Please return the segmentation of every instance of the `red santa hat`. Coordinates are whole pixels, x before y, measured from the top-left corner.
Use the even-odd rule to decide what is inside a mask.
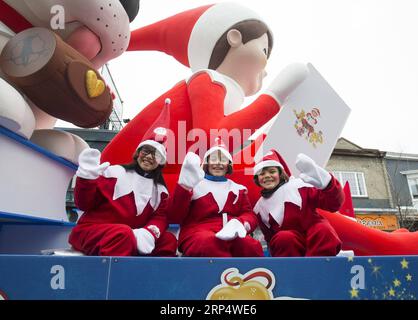
[[[143,146],[148,145],[153,147],[161,154],[162,158],[161,164],[165,164],[167,157],[166,153],[167,133],[167,128],[169,128],[170,122],[170,113],[169,108],[171,101],[168,97],[165,101],[164,107],[159,116],[144,135],[143,141],[138,145],[137,149]]]
[[[216,137],[213,144],[209,150],[207,150],[203,158],[205,163],[207,160],[208,156],[214,152],[219,150],[224,156],[228,158],[228,160],[232,163],[233,162],[232,157],[225,144],[220,137]]]
[[[208,68],[212,52],[217,42],[227,30],[237,23],[247,20],[254,20],[263,21],[259,15],[253,11],[237,3],[229,2],[207,5],[186,11],[131,32],[130,43],[127,50],[155,50],[163,52],[172,56],[186,66],[191,68],[193,72]]]
[[[292,175],[286,163],[279,153],[275,150],[273,149],[263,156],[263,157],[254,167],[254,175],[258,175],[264,167],[278,167],[285,171],[285,172],[288,176]]]

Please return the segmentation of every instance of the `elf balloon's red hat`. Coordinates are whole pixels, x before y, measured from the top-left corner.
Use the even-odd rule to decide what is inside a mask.
[[[207,150],[203,158],[203,161],[206,162],[209,155],[218,150],[226,157],[227,157],[230,162],[232,163],[233,162],[232,157],[227,147],[220,137],[215,138],[215,139],[213,144],[209,150]]]
[[[247,20],[254,20],[263,21],[257,13],[237,3],[225,2],[200,7],[183,12],[131,32],[130,43],[127,50],[154,50],[163,52],[172,56],[186,66],[191,68],[193,72],[203,69],[207,69],[211,58],[212,52],[217,42],[228,29],[237,23]]]
[[[290,177],[291,173],[286,163],[279,153],[276,150],[272,149],[265,155],[263,157],[254,167],[254,175],[258,175],[264,167],[278,167],[285,171],[285,173]]]
[[[153,147],[161,154],[162,158],[161,164],[165,164],[167,157],[166,153],[167,133],[167,128],[169,128],[170,122],[170,112],[169,108],[171,101],[168,97],[165,101],[165,104],[159,116],[144,135],[143,141],[138,145],[137,149],[145,145],[148,145]]]

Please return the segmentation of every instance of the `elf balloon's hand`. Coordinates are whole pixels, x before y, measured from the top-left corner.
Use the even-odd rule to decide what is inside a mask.
[[[245,238],[247,234],[247,231],[243,224],[240,221],[236,219],[232,219],[227,223],[226,223],[222,229],[217,233],[216,232],[216,237],[222,240],[226,240],[226,241],[235,239],[236,237]]]
[[[266,91],[266,93],[274,97],[278,101],[280,105],[284,103],[288,96],[294,91],[296,87],[304,81],[307,76],[309,72],[307,66],[301,63],[294,63],[285,67],[276,77],[272,82]]]
[[[309,157],[302,153],[297,156],[296,164],[296,168],[300,171],[300,177],[303,181],[312,185],[316,187],[321,190],[327,187],[331,180],[331,174],[318,165]]]
[[[96,179],[109,167],[110,163],[106,162],[100,164],[100,156],[101,154],[99,150],[90,148],[86,148],[80,153],[79,158],[79,165],[78,169],[76,173],[77,176],[82,178],[92,180]]]
[[[184,160],[181,170],[178,182],[179,184],[188,189],[193,189],[198,183],[204,179],[205,174],[203,170],[200,166],[201,161],[198,155],[192,152],[188,152]]]

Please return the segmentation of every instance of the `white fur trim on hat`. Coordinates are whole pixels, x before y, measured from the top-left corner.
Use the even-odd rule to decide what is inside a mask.
[[[153,147],[162,155],[163,159],[162,163],[160,164],[165,164],[166,160],[166,151],[164,145],[161,144],[153,140],[145,140],[140,143],[137,148],[138,149],[143,146],[145,145],[149,145]]]
[[[218,150],[221,151],[222,154],[226,156],[231,163],[233,162],[231,154],[224,148],[222,147],[217,146],[210,148],[205,154],[203,158],[205,163],[207,157],[214,152]]]
[[[253,170],[254,174],[254,175],[258,175],[261,171],[263,168],[268,167],[279,167],[282,169],[284,169],[282,165],[278,161],[272,160],[266,160],[268,161],[263,161],[259,163],[255,166]]]
[[[196,23],[192,31],[188,45],[188,53],[189,65],[193,72],[203,69],[207,69],[213,49],[221,36],[232,26],[242,21],[252,19],[263,21],[257,13],[250,9],[237,3],[226,2],[214,5],[205,11],[200,17]]]

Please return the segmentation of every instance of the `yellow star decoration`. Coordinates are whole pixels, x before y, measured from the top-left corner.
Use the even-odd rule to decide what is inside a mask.
[[[372,264],[370,263],[372,263],[372,259],[370,257],[368,260],[368,263]]]
[[[349,262],[353,262],[354,260],[354,258],[350,256],[351,257],[347,257],[347,258]]]
[[[406,280],[408,281],[412,281],[412,275],[411,274],[407,274],[406,276]]]
[[[401,282],[397,279],[396,278],[393,282],[393,283],[395,287],[399,287],[401,284]]]
[[[409,262],[405,260],[405,258],[400,262],[402,266],[402,269],[408,269],[408,266]]]
[[[395,296],[395,292],[392,287],[388,292],[389,294],[389,296]]]
[[[351,295],[351,298],[358,298],[358,294],[359,292],[358,290],[353,288],[353,289],[349,291]]]

